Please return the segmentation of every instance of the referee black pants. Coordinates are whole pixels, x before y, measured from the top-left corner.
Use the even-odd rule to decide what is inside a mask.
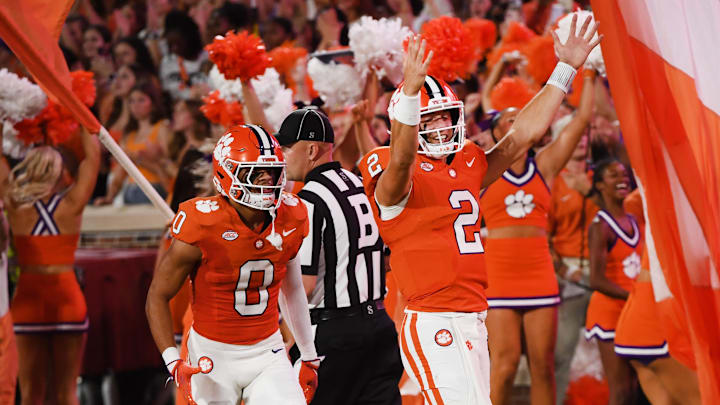
[[[398,338],[394,323],[384,310],[377,310],[374,316],[362,315],[333,319],[319,322],[316,331],[315,342],[318,355],[324,356],[319,369],[319,385],[311,405],[401,405],[399,382],[402,375],[403,367],[399,351]],[[297,347],[293,347],[291,355],[295,359],[300,356]]]

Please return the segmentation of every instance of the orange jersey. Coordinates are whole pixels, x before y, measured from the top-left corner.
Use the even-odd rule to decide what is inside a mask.
[[[406,205],[400,214],[391,220],[383,221],[380,217],[375,196],[377,181],[390,160],[390,151],[388,147],[377,148],[366,155],[359,164],[366,192],[373,206],[381,236],[391,251],[390,265],[401,292],[408,302],[408,308],[421,311],[450,312],[478,312],[487,309],[485,294],[487,279],[483,255],[484,251],[480,238],[480,209],[477,197],[487,168],[487,163],[484,152],[475,144],[468,142],[461,151],[456,153],[449,164],[444,160],[434,159],[421,155],[416,156],[411,189]]]
[[[203,252],[200,266],[191,274],[192,294],[193,329],[200,335],[222,343],[247,345],[256,343],[272,335],[278,328],[278,298],[279,288],[287,270],[286,263],[295,256],[308,232],[307,213],[305,207],[296,196],[284,192],[274,224],[276,232],[282,235],[281,251],[270,244],[266,237],[270,235],[272,226],[267,226],[260,234],[248,228],[226,198],[218,195],[208,198],[198,197],[182,203],[172,225],[172,234],[174,238],[197,247]]]
[[[526,162],[526,169],[524,173],[517,175],[509,169],[502,174],[502,178],[497,180],[485,189],[479,198],[486,225],[488,229],[519,225],[531,225],[546,228],[547,224],[550,205],[550,192],[533,158],[528,158]]]
[[[599,210],[594,221],[604,221],[609,225],[616,237],[615,241],[608,247],[608,251],[606,257],[606,267],[605,274],[608,280],[628,291],[632,289],[634,279],[638,276],[641,266],[641,242],[641,235],[637,223],[632,216],[629,216],[632,224],[633,231],[632,235],[628,235],[616,222],[609,213],[603,210]]]
[[[552,198],[549,219],[553,248],[561,257],[588,257],[588,233],[589,225],[599,209],[590,198],[585,198],[576,190],[569,187],[561,174],[554,181],[551,193]],[[592,172],[588,172],[588,177],[592,176]]]

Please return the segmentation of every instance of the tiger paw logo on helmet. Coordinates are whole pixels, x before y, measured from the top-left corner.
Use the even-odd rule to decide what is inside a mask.
[[[639,274],[641,270],[641,258],[637,253],[633,252],[633,253],[625,258],[622,263],[623,265],[623,271],[626,276],[631,279],[635,279]]]
[[[214,157],[217,161],[222,161],[229,153],[231,149],[229,145],[235,140],[230,133],[225,134],[217,143],[213,153]]]
[[[533,202],[534,196],[531,194],[525,194],[525,190],[520,190],[515,193],[507,195],[504,201],[506,205],[506,211],[512,218],[523,218],[532,212],[535,206]]]
[[[218,203],[214,201],[208,200],[199,200],[195,202],[195,205],[197,210],[203,213],[209,213],[213,211],[215,211],[219,209]]]

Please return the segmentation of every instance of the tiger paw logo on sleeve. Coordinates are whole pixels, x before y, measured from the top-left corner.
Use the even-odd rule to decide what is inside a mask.
[[[199,200],[194,203],[196,204],[195,205],[197,210],[203,213],[209,213],[215,211],[219,209],[218,203],[214,201],[208,200]]]
[[[506,211],[512,218],[522,218],[531,213],[536,206],[533,202],[534,196],[531,194],[526,194],[524,190],[518,190],[516,193],[507,195],[504,201],[506,205]]]

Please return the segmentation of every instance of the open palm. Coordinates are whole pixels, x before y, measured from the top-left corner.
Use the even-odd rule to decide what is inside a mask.
[[[554,41],[554,47],[560,61],[568,64],[577,69],[582,66],[593,48],[599,44],[603,37],[601,34],[594,41],[593,39],[600,23],[594,23],[592,28],[588,29],[593,18],[588,17],[584,22],[579,32],[577,32],[576,27],[578,17],[576,13],[572,18],[569,35],[567,41],[563,44],[554,30],[551,31]]]

